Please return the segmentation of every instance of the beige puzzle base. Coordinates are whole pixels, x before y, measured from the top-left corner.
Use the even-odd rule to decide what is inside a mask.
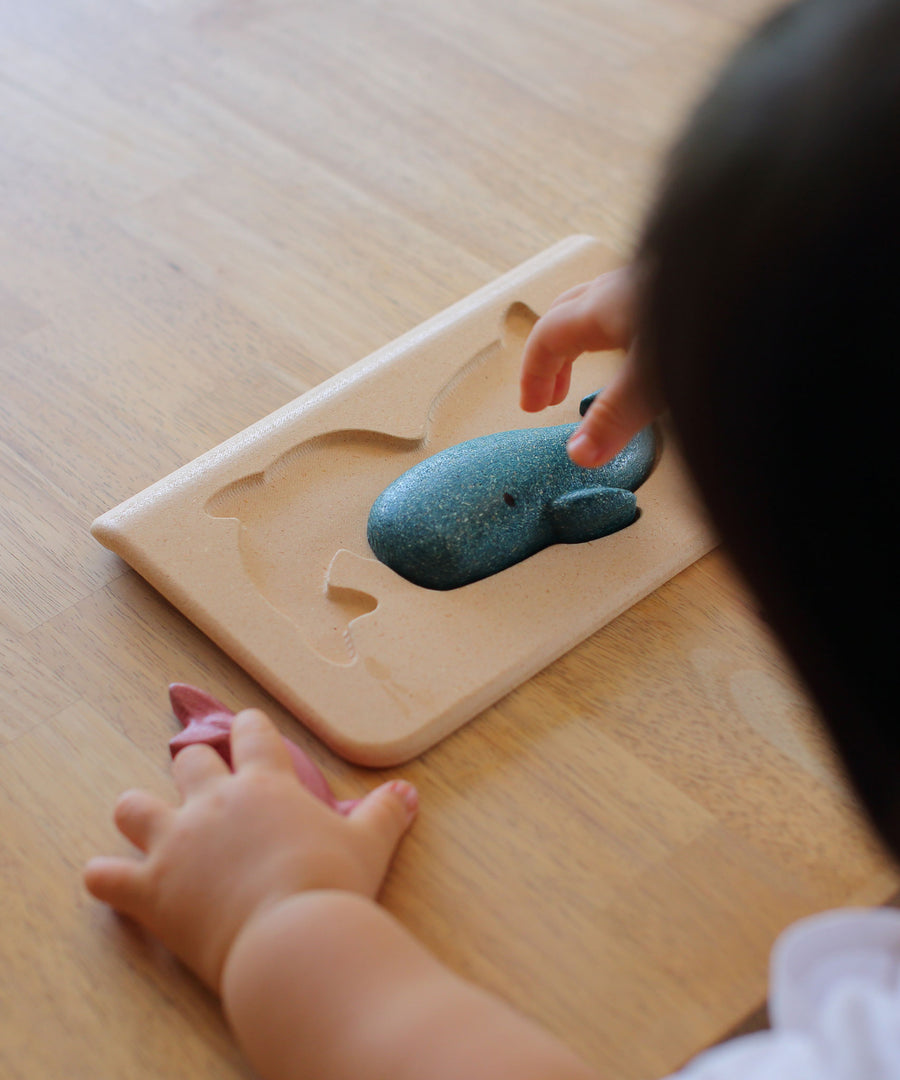
[[[524,340],[535,319],[560,292],[611,267],[611,254],[592,237],[573,237],[546,251],[95,520],[92,530],[97,539],[127,561],[336,752],[357,763],[384,767],[409,759],[444,737],[709,550],[715,542],[699,514],[671,445],[637,495],[642,516],[623,532],[587,544],[554,546],[497,575],[447,593],[415,587],[373,558],[366,542],[367,512],[379,492],[414,463],[454,443],[493,431],[576,421],[580,397],[605,383],[621,358],[608,354],[587,356],[578,361],[568,401],[536,416],[518,410],[518,372]]]

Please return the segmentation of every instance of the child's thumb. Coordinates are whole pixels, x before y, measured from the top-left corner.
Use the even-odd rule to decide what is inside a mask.
[[[418,793],[413,785],[404,780],[393,780],[378,787],[365,796],[350,812],[349,818],[365,831],[372,848],[372,854],[387,866],[400,840],[411,824],[418,811]]]

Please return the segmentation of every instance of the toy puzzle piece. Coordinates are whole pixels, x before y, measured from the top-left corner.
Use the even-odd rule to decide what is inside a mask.
[[[185,746],[202,743],[213,747],[231,769],[230,734],[234,713],[206,692],[188,684],[174,683],[169,686],[170,700],[174,714],[183,726],[183,730],[168,742],[173,759]],[[303,785],[314,795],[341,815],[347,815],[360,800],[337,800],[324,776],[312,760],[296,744],[284,738],[296,774]]]
[[[583,468],[570,460],[565,445],[578,425],[566,424],[551,427],[508,431],[475,438],[443,450],[408,470],[378,496],[369,514],[367,534],[370,547],[380,561],[416,585],[439,590],[455,589],[502,571],[554,543],[580,543],[606,536],[631,524],[638,514],[634,491],[648,477],[654,463],[656,448],[652,427],[643,428],[612,461],[599,468]],[[596,395],[591,394],[580,403],[582,416]]]

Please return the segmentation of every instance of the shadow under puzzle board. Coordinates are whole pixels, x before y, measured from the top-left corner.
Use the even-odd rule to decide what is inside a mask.
[[[555,545],[494,576],[452,591],[438,592],[409,583],[373,557],[366,540],[367,515],[375,498],[390,482],[423,458],[465,439],[501,430],[576,421],[581,397],[603,385],[621,359],[610,354],[591,354],[575,365],[572,390],[566,402],[538,415],[523,414],[518,407],[518,373],[524,341],[534,320],[560,292],[613,266],[609,251],[591,237],[572,237],[549,249],[98,518],[93,534],[137,570],[335,751],[359,765],[387,766],[407,760],[434,744],[704,554],[714,545],[672,448],[665,445],[651,476],[637,492],[641,515],[634,525],[612,536],[579,545]]]

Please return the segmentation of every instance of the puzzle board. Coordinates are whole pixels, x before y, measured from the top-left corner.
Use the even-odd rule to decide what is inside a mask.
[[[609,251],[591,237],[572,237],[517,268],[98,518],[91,529],[98,540],[128,562],[328,745],[352,762],[376,766],[396,765],[433,745],[705,553],[715,542],[699,513],[674,450],[666,441],[654,472],[637,493],[641,516],[629,529],[586,544],[553,546],[490,578],[445,593],[414,586],[374,559],[365,538],[368,509],[382,489],[419,460],[455,443],[489,432],[576,421],[580,397],[603,385],[622,358],[596,353],[577,362],[567,402],[534,416],[519,411],[517,379],[522,350],[530,326],[560,292],[613,266]]]

